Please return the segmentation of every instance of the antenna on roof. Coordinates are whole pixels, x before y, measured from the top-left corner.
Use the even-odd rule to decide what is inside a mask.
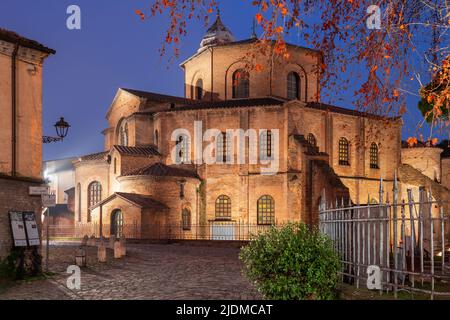
[[[252,33],[251,37],[252,39],[256,39],[257,38],[256,29],[256,20],[254,17],[253,20]]]

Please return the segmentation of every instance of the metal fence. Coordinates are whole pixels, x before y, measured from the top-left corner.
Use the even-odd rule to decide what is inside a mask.
[[[398,183],[394,182],[393,202],[383,201],[384,194],[380,183],[379,204],[361,205],[344,204],[343,201],[329,205],[322,202],[319,217],[319,228],[322,233],[327,235],[332,239],[335,250],[339,253],[342,264],[342,274],[343,280],[354,284],[358,287],[367,285],[368,278],[372,282],[372,273],[368,276],[367,271],[372,272],[374,266],[379,267],[381,279],[380,295],[383,291],[392,291],[396,298],[399,291],[418,292],[430,295],[431,299],[439,295],[450,296],[450,267],[449,258],[450,254],[448,245],[449,235],[449,203],[444,203],[433,200],[432,194],[420,187],[418,201],[414,201],[412,189],[407,190],[407,201],[398,199]]]
[[[142,225],[137,223],[127,224],[120,226],[115,226],[112,231],[110,224],[103,224],[101,230],[99,225],[95,223],[87,223],[72,225],[54,225],[44,226],[43,231],[43,239],[47,239],[47,232],[50,239],[82,239],[85,235],[98,237],[102,236],[108,238],[113,230],[113,234],[123,235],[128,239],[157,240],[215,240],[238,241],[247,241],[261,233],[266,231],[271,227],[267,225],[246,224],[237,222],[219,222],[215,221],[206,224],[192,225],[188,227],[178,224],[162,224]]]

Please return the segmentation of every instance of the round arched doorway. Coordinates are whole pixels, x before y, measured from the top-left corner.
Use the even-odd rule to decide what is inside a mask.
[[[123,214],[121,210],[117,209],[113,211],[111,215],[110,232],[111,235],[115,235],[116,238],[120,238],[123,234],[123,227],[124,223]]]

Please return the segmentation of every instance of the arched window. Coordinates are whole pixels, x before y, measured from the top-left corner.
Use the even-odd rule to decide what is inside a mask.
[[[349,143],[347,139],[343,137],[339,139],[339,165],[348,166],[350,165],[349,160]]]
[[[200,100],[203,98],[203,83],[202,79],[198,79],[196,83],[195,90],[195,99]]]
[[[287,98],[291,100],[296,100],[294,99],[300,100],[300,79],[299,75],[295,72],[290,72],[287,77]]]
[[[379,169],[379,156],[378,147],[376,143],[372,143],[370,147],[370,168],[375,169]]]
[[[249,96],[249,73],[242,69],[238,69],[233,73],[232,80],[232,97],[235,99],[248,98]]]
[[[191,213],[189,209],[186,208],[182,210],[182,224],[183,230],[191,230]]]
[[[190,144],[189,137],[183,134],[178,136],[178,139],[176,143],[176,152],[177,157],[176,162],[178,164],[189,163],[190,161]]]
[[[159,147],[159,134],[158,130],[155,130],[154,133],[154,144],[158,149]]]
[[[269,160],[273,159],[272,145],[273,145],[272,131],[270,130],[265,130],[261,132],[260,137],[260,159],[263,160]]]
[[[91,220],[91,213],[89,209],[91,207],[101,201],[102,197],[102,188],[101,184],[97,181],[93,181],[95,182],[90,183],[88,187],[88,222],[92,221]]]
[[[307,141],[313,146],[315,147],[317,146],[317,142],[315,137],[314,134],[310,133],[309,133],[307,137]]]
[[[128,126],[126,121],[124,120],[122,120],[119,129],[119,133],[118,139],[119,145],[126,146],[128,146]]]
[[[77,207],[78,205],[77,210],[78,222],[81,222],[81,186],[79,182],[77,185]]]
[[[267,195],[264,195],[258,199],[257,204],[257,223],[260,225],[271,225],[275,224],[275,204],[274,200],[271,196]]]
[[[216,219],[231,219],[231,200],[228,196],[224,195],[220,195],[216,200],[215,207],[215,215]]]
[[[216,162],[219,163],[227,163],[227,161],[231,161],[231,136],[229,135],[225,132],[222,132],[217,136],[216,141]]]

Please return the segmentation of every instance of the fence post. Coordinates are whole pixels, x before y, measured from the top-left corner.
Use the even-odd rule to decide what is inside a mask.
[[[402,255],[401,270],[405,272],[406,266],[406,244],[405,223],[405,202],[406,201],[402,200],[401,209],[401,238],[402,244],[401,249],[402,249],[401,253]],[[406,284],[405,283],[405,274],[401,272],[402,285]]]
[[[431,264],[431,300],[435,299],[434,298],[434,289],[435,285],[434,272],[434,223],[432,213],[432,202],[433,200],[431,191],[430,189],[429,195],[429,199],[428,197],[429,203],[428,205],[429,207],[430,230],[430,244]]]
[[[421,281],[422,287],[424,282],[423,278],[424,268],[423,246],[424,218],[424,208],[423,208],[425,200],[424,193],[425,192],[424,187],[419,187],[419,235],[420,241],[419,245],[420,249],[420,263]]]
[[[442,275],[444,274],[445,270],[445,234],[444,227],[445,229],[444,217],[443,204],[441,204],[440,211],[441,230],[441,249],[442,253],[441,260],[441,271]]]
[[[411,235],[411,250],[410,254],[411,264],[411,270],[414,274],[415,270],[415,252],[416,248],[415,231],[415,222],[413,208],[414,199],[413,201],[412,189],[407,189],[408,199],[408,204],[410,217]],[[415,277],[412,273],[411,277],[411,282],[413,289],[414,287]]]
[[[393,232],[394,238],[393,242],[394,262],[394,297],[397,298],[397,292],[398,276],[397,272],[398,268],[398,252],[397,239],[398,235],[397,224],[397,216],[398,194],[398,189],[396,172],[395,170],[394,176],[393,197],[393,224],[394,228]]]

